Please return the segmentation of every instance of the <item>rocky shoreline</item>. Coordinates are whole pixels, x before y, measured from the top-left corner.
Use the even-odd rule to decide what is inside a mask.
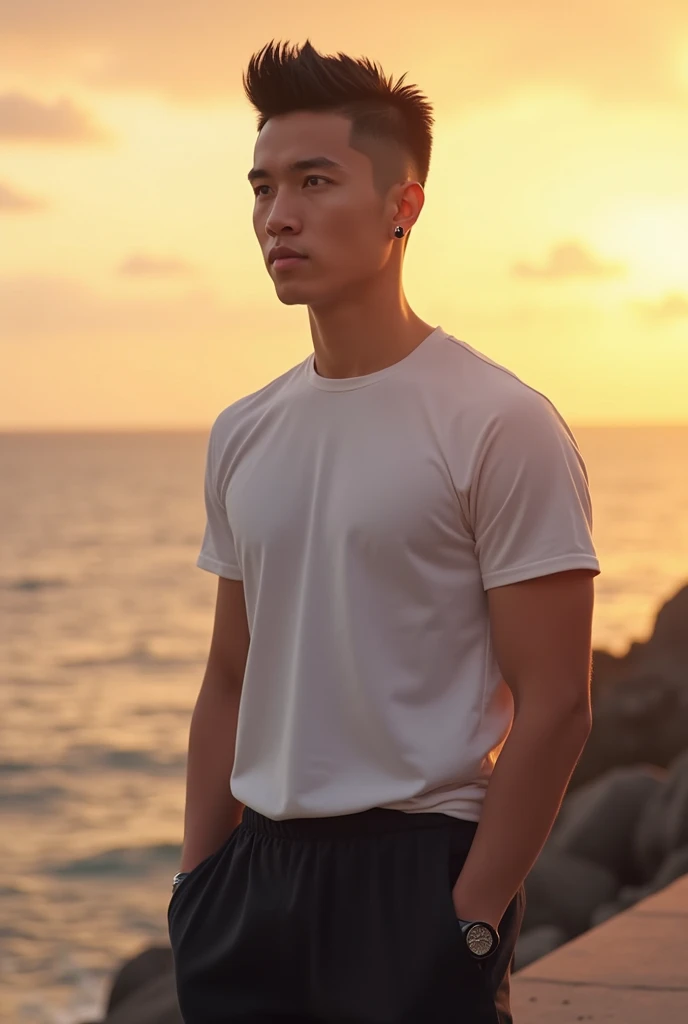
[[[594,650],[592,683],[593,729],[571,781],[559,815],[540,857],[526,880],[527,912],[515,956],[516,971],[663,887],[688,872],[688,583],[660,608],[649,641],[632,643],[626,655],[618,657],[601,650]],[[152,946],[123,964],[114,977],[103,1021],[87,1024],[183,1024],[176,1000],[171,949]]]

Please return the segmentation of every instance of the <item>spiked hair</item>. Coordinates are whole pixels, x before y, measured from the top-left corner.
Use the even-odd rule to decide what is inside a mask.
[[[307,39],[302,47],[269,43],[251,58],[242,79],[245,93],[258,114],[258,133],[271,117],[298,111],[328,112],[340,114],[351,118],[350,146],[371,156],[375,186],[382,196],[395,182],[403,179],[405,170],[410,161],[416,179],[425,187],[431,157],[433,116],[431,105],[415,86],[403,85],[405,74],[394,84],[391,77],[386,78],[381,68],[366,58],[354,59],[342,53],[332,56],[320,54]]]

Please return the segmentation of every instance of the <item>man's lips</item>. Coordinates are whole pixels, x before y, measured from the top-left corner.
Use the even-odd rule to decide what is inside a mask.
[[[270,249],[268,256],[268,260],[270,263],[274,262],[278,259],[289,258],[304,258],[305,254],[288,246],[279,244]]]
[[[277,270],[280,270],[290,268],[305,261],[309,257],[299,256],[291,256],[287,257],[282,257],[273,260],[271,266]]]

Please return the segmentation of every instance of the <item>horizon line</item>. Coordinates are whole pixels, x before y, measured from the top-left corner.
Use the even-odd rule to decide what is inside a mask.
[[[18,426],[0,427],[0,436],[59,434],[101,434],[184,433],[207,432],[212,424],[212,416],[205,424],[180,426],[162,425],[155,426],[147,425],[104,425],[44,426],[34,427]],[[680,421],[663,421],[659,420],[637,421],[582,421],[566,420],[572,430],[581,429],[683,429],[688,428],[688,420]]]

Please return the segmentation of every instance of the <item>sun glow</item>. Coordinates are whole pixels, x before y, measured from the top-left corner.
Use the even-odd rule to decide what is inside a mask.
[[[624,261],[628,268],[628,282],[632,284],[634,292],[653,293],[658,289],[685,288],[688,263],[688,202],[656,199],[651,202],[626,203],[600,219],[600,232],[596,233],[599,244],[616,258]]]
[[[676,64],[678,81],[688,89],[688,40],[686,40],[682,46],[678,50],[678,54]]]

